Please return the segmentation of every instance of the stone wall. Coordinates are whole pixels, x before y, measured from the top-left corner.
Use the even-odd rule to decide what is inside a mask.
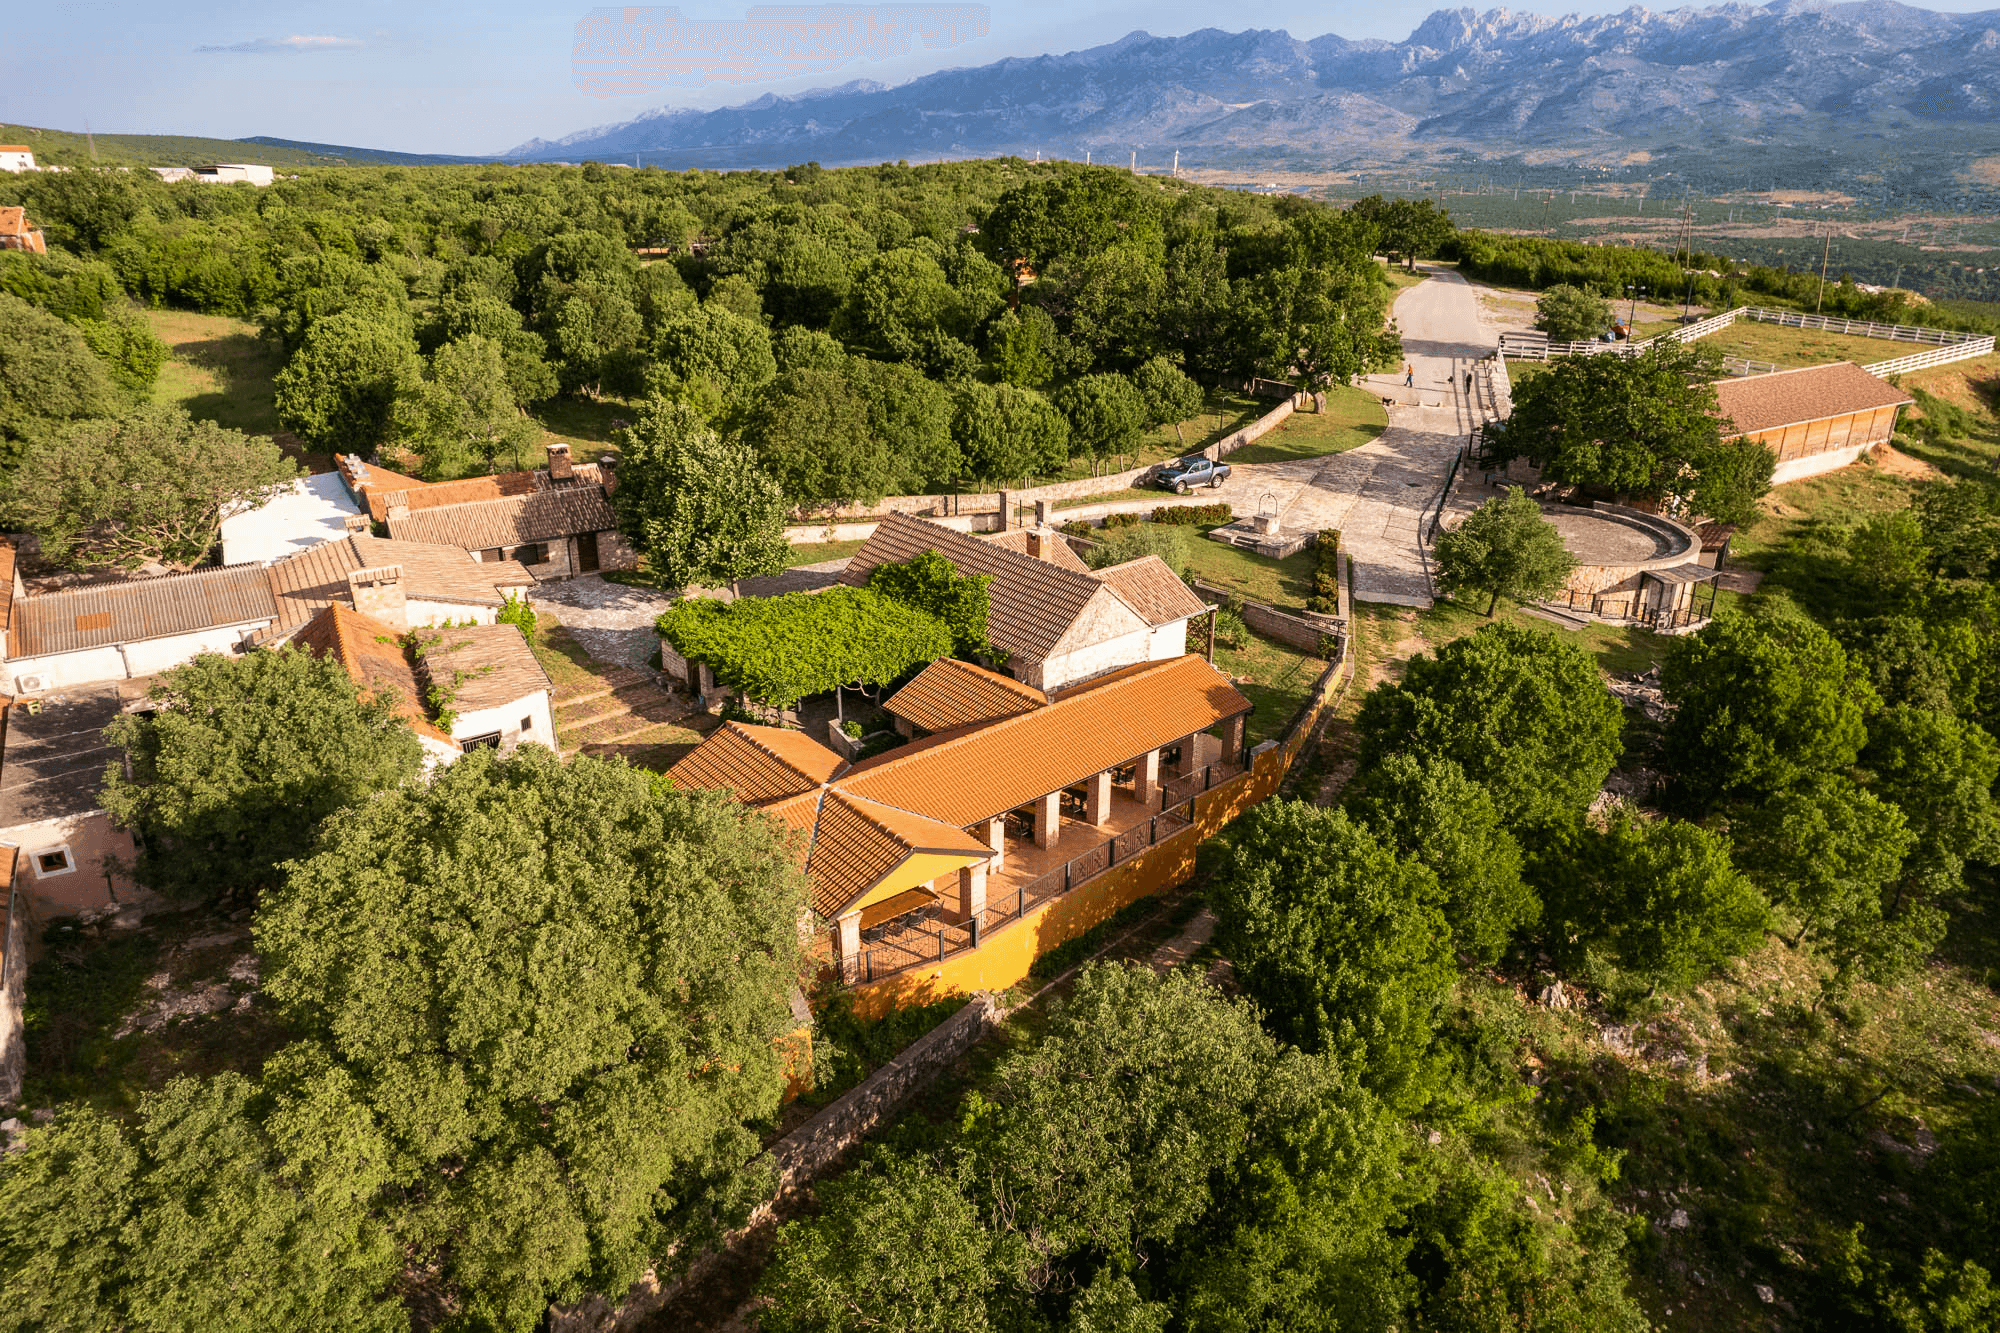
[[[0,897],[0,1106],[19,1098],[24,1071],[25,1051],[23,1024],[25,981],[29,960],[31,907],[26,895],[11,883]],[[3,850],[0,855],[15,856],[13,849]]]
[[[771,1148],[779,1173],[778,1198],[811,1182],[861,1139],[899,1111],[1006,1017],[994,993],[981,992],[945,1021]],[[672,1286],[663,1286],[651,1272],[634,1285],[616,1307],[602,1295],[593,1295],[573,1306],[551,1306],[545,1325],[549,1333],[632,1333],[667,1303],[688,1280],[698,1278],[718,1255],[713,1251],[694,1262],[687,1278]],[[769,1215],[775,1199],[760,1206],[749,1223],[752,1227]]]
[[[1236,605],[1245,622],[1253,631],[1306,652],[1317,653],[1322,639],[1331,636],[1338,637],[1346,631],[1344,619],[1306,613],[1288,613],[1262,603],[1238,599],[1231,589],[1198,580],[1192,585],[1200,595],[1213,602]]]

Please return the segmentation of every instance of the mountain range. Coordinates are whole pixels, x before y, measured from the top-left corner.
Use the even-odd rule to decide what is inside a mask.
[[[934,73],[891,88],[865,82],[711,111],[659,109],[628,122],[520,145],[505,156],[515,160],[639,160],[664,166],[771,166],[811,159],[827,164],[1015,153],[1122,161],[1134,151],[1155,167],[1177,150],[1184,165],[1310,165],[1337,169],[1464,154],[1621,167],[1662,152],[1784,161],[1797,146],[1882,156],[1899,145],[1918,155],[1969,159],[2000,151],[2000,11],[1950,15],[1878,0],[1838,5],[1782,0],[1775,4],[1563,17],[1468,9],[1435,11],[1403,42],[1208,29],[1172,38],[1138,32],[1101,47]]]

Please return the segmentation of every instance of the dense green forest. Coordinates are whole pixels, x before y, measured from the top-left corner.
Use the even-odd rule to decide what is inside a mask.
[[[1273,201],[1098,168],[999,162],[825,171],[809,163],[781,173],[672,173],[601,166],[308,170],[265,189],[163,184],[141,173],[77,170],[0,182],[0,199],[23,203],[70,259],[12,267],[62,272],[149,303],[257,319],[286,356],[278,381],[279,419],[314,448],[409,456],[428,478],[462,475],[510,451],[509,419],[548,400],[681,402],[726,437],[746,441],[794,504],[814,507],[1041,474],[1126,452],[1141,431],[1184,415],[1191,391],[1269,373],[1321,388],[1393,359],[1375,222],[1302,200]],[[12,441],[103,406],[20,394],[22,420],[0,423]],[[43,278],[19,272],[0,285],[46,310],[58,304]]]

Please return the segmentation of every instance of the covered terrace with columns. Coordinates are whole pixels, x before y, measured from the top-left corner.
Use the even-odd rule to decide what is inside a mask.
[[[929,723],[950,723],[953,698],[989,718],[942,728],[920,740],[851,766],[799,733],[729,723],[669,771],[683,785],[725,788],[783,820],[801,835],[814,915],[823,923],[827,959],[847,980],[860,980],[970,946],[1017,919],[1029,906],[1107,869],[1186,821],[1181,809],[1194,793],[1241,772],[1249,701],[1207,662],[1193,655],[1123,669],[992,720],[988,684],[958,664],[936,663],[905,689],[922,688]]]

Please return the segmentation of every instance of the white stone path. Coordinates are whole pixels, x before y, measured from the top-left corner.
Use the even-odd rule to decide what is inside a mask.
[[[1276,509],[1287,529],[1337,529],[1353,562],[1355,600],[1428,607],[1433,599],[1418,540],[1419,527],[1438,498],[1455,457],[1478,419],[1465,393],[1465,372],[1497,346],[1497,330],[1482,322],[1474,288],[1453,270],[1432,268],[1428,279],[1402,292],[1392,308],[1402,336],[1405,359],[1414,369],[1415,387],[1406,387],[1402,373],[1368,377],[1363,386],[1391,402],[1386,432],[1364,446],[1329,458],[1241,466],[1219,492],[1242,516]]]

